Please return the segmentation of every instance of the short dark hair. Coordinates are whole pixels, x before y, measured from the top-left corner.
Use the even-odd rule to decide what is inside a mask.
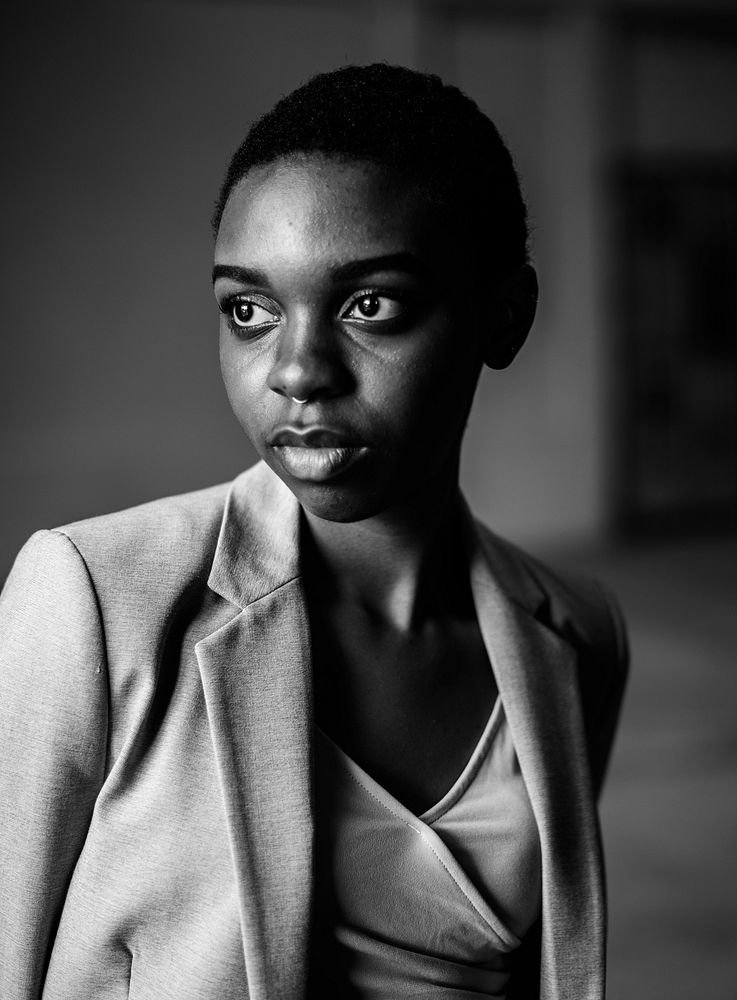
[[[513,159],[494,124],[465,93],[437,77],[401,67],[379,63],[365,66],[349,66],[318,75],[278,101],[274,107],[252,125],[231,161],[215,206],[212,225],[216,233],[228,198],[234,186],[254,167],[301,155],[318,154],[342,160],[371,162],[426,188],[433,202],[456,213],[484,269],[497,273],[523,265],[529,259],[527,213]]]

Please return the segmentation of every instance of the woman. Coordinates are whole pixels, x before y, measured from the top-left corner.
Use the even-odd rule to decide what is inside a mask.
[[[453,996],[595,998],[604,996],[604,902],[595,800],[606,766],[623,687],[626,657],[620,616],[595,584],[563,582],[472,520],[457,491],[461,439],[481,367],[504,368],[521,348],[535,314],[536,280],[527,258],[525,210],[510,157],[493,126],[468,98],[436,79],[398,68],[374,66],[325,73],[290,95],[253,127],[234,157],[217,204],[214,288],[221,314],[221,361],[228,399],[263,461],[235,482],[34,535],[17,560],[2,600],[2,935],[0,992],[4,998],[249,998]]]

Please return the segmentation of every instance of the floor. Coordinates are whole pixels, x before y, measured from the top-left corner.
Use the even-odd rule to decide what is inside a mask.
[[[674,545],[661,544],[566,560],[605,579],[618,594],[628,617],[632,650],[632,675],[602,808],[610,897],[609,1000],[737,1000],[737,539],[726,540]]]

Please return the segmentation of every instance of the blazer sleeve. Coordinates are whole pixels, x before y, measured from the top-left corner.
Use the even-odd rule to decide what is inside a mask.
[[[72,873],[82,847],[106,765],[108,690],[103,633],[96,597],[84,561],[70,539],[60,531],[37,532],[21,550],[0,598],[0,875],[0,995],[6,1000],[36,1000],[40,995],[58,921]]]
[[[594,791],[597,799],[601,793],[612,749],[629,671],[629,646],[624,619],[616,598],[597,580],[596,585],[602,598],[609,626],[606,640],[597,645],[592,652],[597,662],[595,666],[590,665],[582,682],[585,703],[589,701],[589,710],[586,714],[586,727]]]

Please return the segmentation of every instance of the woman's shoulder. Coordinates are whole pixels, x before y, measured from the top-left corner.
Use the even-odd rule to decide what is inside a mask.
[[[118,551],[129,549],[135,553],[152,546],[162,550],[169,549],[186,540],[192,541],[210,535],[213,529],[219,527],[230,483],[222,483],[208,488],[160,498],[116,511],[57,526],[51,530],[65,535],[79,547]]]
[[[63,602],[74,581],[87,582],[99,596],[113,591],[118,599],[135,592],[142,597],[146,594],[180,590],[194,580],[207,577],[218,535],[230,484],[226,483],[204,489],[154,500],[122,510],[36,531],[19,551],[5,589],[16,589],[19,579],[27,582],[22,588],[25,592],[49,589]]]
[[[530,605],[534,606],[536,617],[558,634],[580,649],[594,649],[617,664],[626,666],[628,654],[624,621],[618,602],[608,587],[597,578],[552,566],[492,532],[488,527],[478,522],[486,552],[492,554],[497,566],[501,566],[505,579],[513,579],[516,592],[524,595]]]

